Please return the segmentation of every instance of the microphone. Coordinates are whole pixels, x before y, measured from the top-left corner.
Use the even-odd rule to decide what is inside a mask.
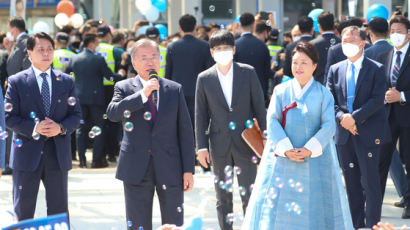
[[[149,79],[158,79],[158,75],[156,71],[155,70],[151,70],[149,73]],[[153,90],[152,93],[153,101],[156,106],[157,104],[158,98],[158,94],[157,90]]]

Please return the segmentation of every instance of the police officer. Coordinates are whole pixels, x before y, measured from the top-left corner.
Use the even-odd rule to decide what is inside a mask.
[[[268,96],[272,95],[274,87],[279,84],[280,84],[281,79],[282,78],[276,75],[276,71],[278,71],[280,67],[279,64],[278,56],[283,47],[279,45],[278,41],[279,37],[279,32],[276,28],[272,28],[268,36],[267,41],[266,43],[270,54],[271,62],[271,69],[273,72],[273,78],[268,80]]]
[[[167,50],[166,47],[159,45],[160,55],[160,69],[157,76],[164,77],[165,72],[166,58],[166,54]],[[155,27],[148,27],[146,31],[146,35],[149,39],[153,40],[159,44],[160,44],[160,35],[159,30]]]

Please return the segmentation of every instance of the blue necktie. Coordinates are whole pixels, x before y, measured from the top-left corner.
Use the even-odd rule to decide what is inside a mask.
[[[50,92],[49,85],[47,81],[47,73],[41,73],[40,76],[41,76],[43,80],[41,88],[41,94],[45,111],[46,112],[46,116],[49,116],[50,108],[51,105],[50,100]]]
[[[351,73],[348,77],[347,75],[347,101],[349,112],[352,113],[353,111],[353,105],[355,94],[355,68],[353,64],[351,64]]]
[[[391,83],[392,87],[396,87],[398,77],[399,77],[400,66],[401,60],[401,51],[397,51],[396,54],[397,55],[396,58],[396,62],[393,68],[392,75]]]

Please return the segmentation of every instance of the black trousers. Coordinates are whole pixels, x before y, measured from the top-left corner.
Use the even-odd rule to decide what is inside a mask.
[[[345,180],[348,199],[354,227],[357,228],[371,228],[380,221],[381,215],[382,199],[379,175],[379,156],[381,147],[367,147],[355,138],[350,135],[349,139],[345,145],[336,145],[339,159],[343,172]]]
[[[79,129],[77,129],[76,134],[77,148],[80,160],[81,161],[86,161],[85,154],[86,150],[89,139],[89,132],[93,126],[97,126],[102,129],[104,124],[103,115],[105,112],[103,105],[87,105],[81,104],[82,114],[83,119],[85,124],[80,125]],[[93,138],[93,162],[100,162],[105,160],[103,151],[104,145],[104,132],[101,132],[101,134]]]
[[[183,192],[182,177],[181,180],[181,184],[172,186],[167,185],[166,188],[156,182],[155,172],[152,157],[151,158],[147,170],[142,181],[138,184],[132,184],[124,182],[124,190],[126,210],[126,214],[128,230],[139,230],[141,225],[144,230],[152,230],[152,214],[153,198],[155,190],[156,190],[159,201],[160,207],[162,224],[174,224],[180,227],[183,223]]]
[[[33,218],[35,212],[36,204],[40,181],[42,181],[45,188],[47,207],[47,215],[53,215],[63,213],[68,213],[68,198],[67,183],[68,171],[63,171],[60,169],[56,154],[56,148],[53,140],[49,139],[45,144],[38,168],[33,172],[13,170],[13,196],[14,210],[17,215],[19,221]]]
[[[241,198],[243,211],[245,213],[249,200],[251,194],[250,187],[255,181],[257,170],[257,165],[252,162],[253,153],[249,149],[249,153],[243,151],[239,152],[234,148],[232,143],[231,146],[226,154],[218,155],[218,153],[211,152],[211,160],[213,173],[218,179],[218,183],[215,183],[216,196],[217,200],[216,206],[219,225],[222,230],[231,230],[233,223],[227,217],[229,213],[233,213],[233,194],[229,187],[229,175],[225,175],[225,168],[230,166],[233,169],[236,165],[241,171],[241,173],[237,175],[238,184],[246,191],[245,194],[241,194]],[[232,170],[232,183],[236,173]]]
[[[406,206],[410,207],[410,127],[401,127],[395,118],[393,110],[390,114],[389,120],[392,137],[392,142],[385,144],[382,148],[380,156],[380,175],[382,190],[383,194],[384,194],[386,183],[390,165],[392,160],[392,154],[396,148],[397,142],[399,139],[399,151],[401,158],[403,164],[405,165],[408,188],[403,197],[405,202]]]

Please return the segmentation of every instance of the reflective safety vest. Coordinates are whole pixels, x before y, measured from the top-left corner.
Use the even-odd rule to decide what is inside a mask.
[[[282,48],[281,46],[277,45],[269,45],[266,47],[268,47],[271,59],[271,64],[275,62],[277,54]]]
[[[69,49],[61,48],[63,49],[58,49],[54,51],[53,66],[54,69],[60,72],[64,72],[72,57],[75,53],[68,50]]]
[[[113,53],[114,46],[110,44],[104,42],[100,42],[98,47],[97,48],[97,55],[104,57],[105,61],[106,61],[107,65],[112,72],[115,73],[115,61]],[[105,86],[110,85],[114,85],[114,81],[111,81],[104,78],[104,82],[103,83]]]
[[[159,77],[163,78],[165,74],[166,58],[166,53],[167,51],[166,47],[160,46],[159,45],[160,55],[160,69],[158,75]]]

